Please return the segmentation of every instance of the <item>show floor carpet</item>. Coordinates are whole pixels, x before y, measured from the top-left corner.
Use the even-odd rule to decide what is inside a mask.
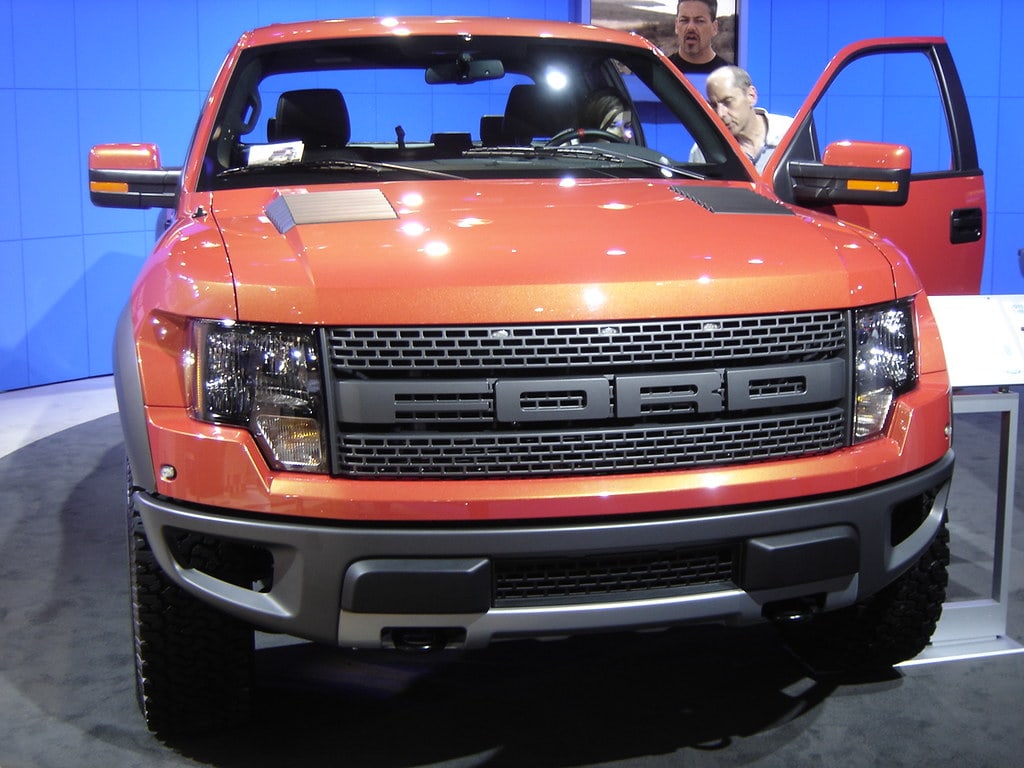
[[[544,643],[517,642],[450,656],[409,656],[263,643],[258,655],[258,713],[247,730],[204,740],[165,744],[148,735],[135,704],[130,650],[122,488],[124,456],[108,378],[89,382],[0,394],[0,767],[115,768],[121,766],[331,766],[388,768],[479,766],[518,768],[569,766],[1016,766],[1024,763],[1024,652],[898,668],[881,680],[815,680],[787,653],[770,626],[747,629],[697,628],[644,635],[613,635]],[[958,466],[951,509],[953,557],[951,599],[983,596],[991,577],[994,467],[998,446],[995,416],[957,416]],[[1024,483],[1018,482],[1007,635],[1018,642],[1024,639]]]

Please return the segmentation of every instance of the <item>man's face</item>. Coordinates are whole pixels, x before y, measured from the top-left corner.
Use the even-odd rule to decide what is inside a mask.
[[[718,32],[718,21],[711,18],[708,6],[700,0],[687,0],[679,4],[676,19],[675,29],[678,40],[679,53],[684,59],[695,60],[707,55],[713,38]]]
[[[708,102],[734,135],[746,133],[751,121],[755,118],[754,107],[756,103],[756,92],[752,86],[745,90],[737,87],[731,77],[710,77],[706,84]]]

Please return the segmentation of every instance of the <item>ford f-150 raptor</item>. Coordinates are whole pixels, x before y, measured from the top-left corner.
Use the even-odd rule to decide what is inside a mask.
[[[830,65],[761,175],[695,88],[655,46],[635,35],[568,23],[472,18],[389,18],[274,25],[243,34],[216,78],[181,168],[165,167],[154,144],[99,144],[89,155],[89,194],[99,206],[169,209],[167,224],[139,275],[115,333],[115,379],[128,459],[127,508],[137,691],[149,728],[167,735],[239,722],[249,707],[255,629],[351,648],[441,649],[481,647],[496,640],[715,622],[806,619],[797,641],[851,667],[889,665],[917,654],[929,641],[944,600],[948,554],[945,506],[952,471],[950,389],[943,352],[925,291],[977,290],[985,197],[963,93],[945,43],[936,37],[876,40],[848,47]],[[844,133],[842,102],[828,103],[829,84],[876,55],[922,73],[936,94],[932,118],[948,126],[937,147]],[[588,124],[586,105],[596,97],[619,100],[616,124]]]

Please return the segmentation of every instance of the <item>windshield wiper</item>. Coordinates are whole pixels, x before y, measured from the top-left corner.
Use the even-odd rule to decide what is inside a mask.
[[[545,146],[536,148],[537,153],[547,156],[555,155],[562,156],[579,157],[619,163],[624,162],[627,156],[608,151],[602,147],[592,144],[566,144],[558,146]]]
[[[626,143],[608,143],[602,142],[598,144],[581,144],[539,148],[541,152],[559,154],[569,154],[576,157],[589,156],[616,162],[634,161],[659,170],[670,176],[678,175],[700,180],[706,179],[704,175],[692,170],[679,168],[671,163],[666,157],[648,148]]]
[[[600,143],[600,145],[590,144],[580,144],[532,147],[526,146],[508,146],[474,148],[464,152],[464,156],[507,156],[529,158],[569,157],[575,159],[585,159],[615,163],[622,163],[632,161],[657,169],[670,176],[681,176],[701,180],[707,177],[697,172],[673,166],[664,156],[651,157],[641,153],[655,154],[651,150],[627,144]],[[616,151],[619,147],[632,149],[632,151]]]
[[[398,164],[347,159],[325,159],[312,161],[295,161],[284,163],[272,163],[241,166],[226,169],[218,173],[218,177],[225,177],[280,170],[338,171],[340,170],[367,171],[380,174],[387,171],[404,172],[417,175],[455,180],[460,180],[464,177],[432,169]]]
[[[462,151],[463,157],[508,157],[506,156],[532,158],[538,156],[536,147],[526,146],[484,146],[480,147],[473,147]]]
[[[360,161],[346,160],[337,160],[306,162],[293,160],[288,162],[261,163],[232,167],[218,172],[217,177],[226,177],[273,172],[298,169],[315,171],[326,170],[343,170],[372,171],[380,174],[384,169],[377,165]]]

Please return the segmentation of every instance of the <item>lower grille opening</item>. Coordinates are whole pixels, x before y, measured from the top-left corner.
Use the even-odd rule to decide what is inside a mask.
[[[610,599],[633,600],[682,594],[695,589],[719,586],[724,589],[734,587],[734,554],[730,546],[698,549],[589,556],[574,558],[496,560],[494,564],[495,578],[495,607],[511,607],[605,601]]]

